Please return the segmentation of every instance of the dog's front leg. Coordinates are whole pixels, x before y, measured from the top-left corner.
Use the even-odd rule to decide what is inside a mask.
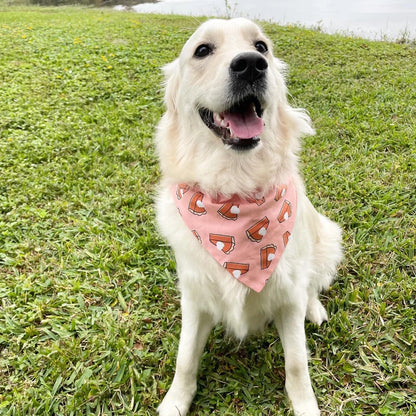
[[[186,416],[196,391],[197,381],[197,373],[201,357],[209,334],[213,326],[210,316],[200,311],[198,307],[191,301],[187,300],[183,295],[181,303],[182,311],[182,325],[176,366],[176,370],[172,384],[164,399],[158,408],[158,412],[160,416]]]
[[[304,326],[305,312],[300,306],[286,306],[280,309],[280,313],[275,322],[278,329],[284,351],[285,361],[286,383],[285,381],[286,390],[293,406],[294,412],[296,416],[319,416],[320,412],[317,403],[311,384],[308,368],[306,341]]]

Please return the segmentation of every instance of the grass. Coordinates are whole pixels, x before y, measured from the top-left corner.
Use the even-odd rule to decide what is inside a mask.
[[[173,256],[155,230],[152,200],[159,173],[152,142],[154,126],[163,111],[160,66],[172,60],[201,19],[124,13],[77,8],[0,8],[0,324],[0,415],[151,415],[172,380],[180,325],[179,305]],[[416,139],[416,78],[414,70],[415,46],[384,43],[322,34],[315,31],[264,24],[265,30],[274,41],[276,53],[290,65],[289,86],[292,104],[309,109],[318,134],[303,141],[302,168],[312,202],[344,227],[346,256],[337,281],[323,299],[332,317],[322,328],[306,324],[311,354],[310,370],[323,415],[412,415],[416,413],[415,337]],[[273,328],[239,346],[223,341],[224,331],[219,326],[208,342],[199,377],[199,388],[192,410],[192,415],[291,415],[284,391],[284,366],[281,348]]]

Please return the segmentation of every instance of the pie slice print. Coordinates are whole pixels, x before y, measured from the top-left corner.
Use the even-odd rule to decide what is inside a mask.
[[[268,218],[264,217],[247,230],[246,231],[247,236],[251,241],[256,242],[260,242],[266,234],[270,223]]]
[[[275,257],[277,248],[274,244],[269,244],[261,249],[260,251],[260,255],[261,269],[263,270],[268,268],[272,262]]]
[[[280,212],[277,219],[278,219],[279,222],[282,223],[288,219],[292,214],[291,204],[289,201],[285,200],[283,204]]]
[[[265,203],[265,197],[257,198],[250,197],[246,200],[250,203],[254,203],[258,205],[259,206],[260,206]]]
[[[176,191],[176,195],[178,200],[182,199],[183,195],[187,192],[189,191],[190,187],[189,185],[183,184],[179,184],[177,187]]]
[[[231,202],[230,202],[223,204],[218,211],[219,215],[224,218],[228,220],[237,220],[238,216],[239,212],[240,214],[239,204],[235,204]]]
[[[225,269],[237,279],[242,275],[248,272],[249,270],[249,264],[239,263],[229,262],[225,262],[224,265]]]
[[[214,245],[216,246],[218,250],[222,251],[224,254],[228,254],[232,251],[233,251],[235,244],[235,240],[233,236],[217,234],[214,234],[210,233],[209,237],[209,241]]]
[[[203,202],[204,194],[200,192],[196,192],[191,198],[189,204],[188,209],[192,214],[200,216],[206,214],[207,212],[206,210]]]
[[[283,234],[283,238],[284,246],[286,247],[289,241],[291,234],[289,231],[287,231]]]
[[[200,236],[196,230],[191,230],[193,234],[197,239],[199,242],[200,243],[202,244],[202,240]]]
[[[278,201],[286,194],[287,190],[287,186],[283,184],[284,185],[279,185],[276,192],[275,197],[275,201]]]

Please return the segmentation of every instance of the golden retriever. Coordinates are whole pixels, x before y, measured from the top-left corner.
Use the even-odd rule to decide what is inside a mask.
[[[305,110],[292,108],[288,102],[285,81],[285,64],[273,56],[272,43],[255,23],[239,17],[231,20],[210,20],[202,24],[185,44],[178,59],[164,67],[166,111],[157,127],[156,142],[162,173],[162,179],[156,206],[158,222],[162,233],[174,250],[181,294],[182,326],[175,374],[171,387],[158,408],[159,416],[186,416],[196,391],[198,366],[208,335],[215,324],[222,322],[228,331],[240,339],[272,322],[276,325],[284,350],[286,379],[285,384],[295,415],[315,416],[320,414],[309,376],[304,326],[305,317],[318,325],[328,318],[317,296],[332,283],[342,257],[341,232],[337,225],[318,213],[307,198],[298,167],[299,137],[315,133]]]

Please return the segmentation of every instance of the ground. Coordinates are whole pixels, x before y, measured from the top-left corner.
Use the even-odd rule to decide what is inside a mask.
[[[163,111],[160,67],[173,59],[202,18],[142,15],[84,8],[0,7],[0,399],[0,415],[152,415],[172,380],[180,325],[179,307],[173,256],[155,229],[152,203],[159,173],[152,140],[155,125]],[[275,45],[275,53],[289,64],[288,86],[292,105],[308,108],[318,135],[304,139],[301,166],[312,202],[326,215],[340,224],[344,230],[345,260],[338,273],[338,280],[322,298],[331,318],[322,327],[306,324],[311,359],[310,372],[323,415],[411,415],[416,412],[415,323],[416,152],[415,147],[416,96],[414,64],[416,55],[415,45],[375,42],[327,34],[295,27],[280,27],[268,23],[263,26]],[[192,410],[192,415],[290,415],[284,388],[284,365],[281,347],[274,328],[240,346],[228,340],[220,326],[209,339],[200,372],[198,391]]]

